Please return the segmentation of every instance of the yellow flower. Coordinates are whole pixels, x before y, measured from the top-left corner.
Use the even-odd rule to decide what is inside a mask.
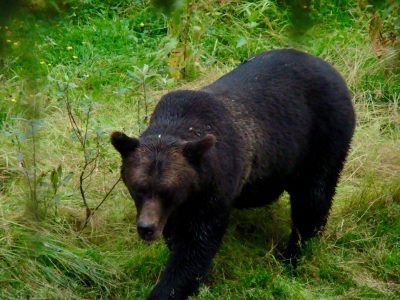
[[[75,55],[72,56],[73,59],[77,59],[78,57]]]
[[[40,61],[40,63],[41,65],[45,64],[45,61],[41,60],[43,61]]]
[[[48,66],[52,66],[52,64],[50,63],[48,63]]]
[[[12,97],[11,102],[15,102],[14,103],[18,101],[14,98],[13,99]]]
[[[140,28],[141,26],[143,28],[145,25],[142,21],[140,24]]]
[[[73,49],[73,47],[71,46],[67,46],[67,50],[69,51]]]

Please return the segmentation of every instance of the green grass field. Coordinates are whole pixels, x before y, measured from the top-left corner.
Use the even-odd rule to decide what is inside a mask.
[[[164,15],[147,1],[100,0],[32,1],[29,8],[2,18],[0,24],[1,53],[0,88],[0,299],[143,299],[155,284],[169,254],[163,242],[149,244],[139,240],[135,229],[135,208],[123,184],[119,183],[95,213],[84,230],[80,233],[86,214],[80,191],[80,175],[86,159],[89,164],[84,175],[84,189],[88,205],[92,210],[100,203],[119,176],[119,156],[107,140],[112,130],[121,130],[137,136],[146,124],[146,108],[150,114],[160,96],[170,90],[187,88],[194,89],[213,81],[253,54],[274,48],[293,47],[320,56],[334,65],[344,76],[352,92],[357,115],[357,126],[350,155],[342,175],[326,230],[321,237],[309,242],[295,271],[276,258],[290,234],[290,208],[287,195],[267,208],[234,212],[229,228],[213,267],[209,282],[194,299],[400,299],[400,4],[396,1],[378,1],[374,7],[366,1],[277,1],[201,0],[170,15]],[[79,133],[85,140],[85,151],[71,125],[70,116],[76,121]],[[184,62],[173,50],[187,48]],[[284,3],[302,3],[293,6]]]

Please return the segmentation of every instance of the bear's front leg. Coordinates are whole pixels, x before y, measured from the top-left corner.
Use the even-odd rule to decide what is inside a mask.
[[[217,252],[228,223],[228,213],[220,213],[216,215],[214,211],[210,213],[202,213],[198,211],[195,216],[191,216],[185,221],[178,223],[171,238],[172,251],[166,266],[158,282],[148,298],[149,300],[162,299],[186,299],[191,295],[197,293],[200,283],[205,280],[213,259]]]

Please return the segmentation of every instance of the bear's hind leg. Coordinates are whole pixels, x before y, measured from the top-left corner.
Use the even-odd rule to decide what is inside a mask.
[[[302,245],[308,240],[315,236],[318,232],[322,230],[326,224],[341,169],[343,164],[339,161],[334,168],[325,168],[325,170],[320,170],[313,176],[309,173],[297,178],[296,182],[288,191],[290,195],[292,224],[292,231],[286,252],[284,253],[284,257],[291,260],[295,264]]]
[[[286,258],[294,258],[297,256],[301,246],[308,240],[315,236],[326,224],[335,190],[336,183],[330,183],[316,182],[314,185],[294,191],[290,195],[291,208],[292,226],[292,231],[287,250]]]
[[[289,259],[294,258],[293,262],[295,263],[302,245],[308,240],[316,235],[326,224],[340,174],[343,168],[349,147],[351,136],[350,130],[348,136],[340,136],[335,132],[336,139],[327,139],[321,134],[315,134],[314,149],[311,149],[308,159],[306,159],[300,168],[298,173],[288,183],[287,190],[290,196],[292,224],[292,231],[285,257]]]

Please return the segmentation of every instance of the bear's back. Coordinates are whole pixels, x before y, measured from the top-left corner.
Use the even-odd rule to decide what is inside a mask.
[[[318,97],[324,96],[332,92],[339,93],[338,97],[333,97],[330,102],[337,100],[351,106],[350,95],[346,85],[342,77],[331,65],[319,58],[297,50],[289,49],[283,49],[279,50],[272,50],[258,54],[248,59],[236,68],[208,86],[204,87],[202,90],[210,92],[215,95],[227,98],[234,97],[236,101],[241,101],[248,106],[254,105],[259,112],[263,102],[288,102],[292,100],[299,102],[300,100],[307,101],[308,106],[312,107],[314,103],[328,100],[328,97]]]
[[[296,164],[288,168],[287,161],[300,162],[307,156],[317,140],[323,142],[333,136],[346,143],[351,137],[354,126],[354,112],[349,92],[343,78],[331,65],[319,58],[300,51],[289,49],[268,51],[251,57],[239,66],[202,90],[212,94],[219,99],[231,114],[246,149],[247,161],[260,162],[268,162],[268,166],[263,165],[262,176],[267,176],[265,169],[270,173],[279,172],[284,176],[296,169]],[[261,176],[258,171],[255,176]]]

